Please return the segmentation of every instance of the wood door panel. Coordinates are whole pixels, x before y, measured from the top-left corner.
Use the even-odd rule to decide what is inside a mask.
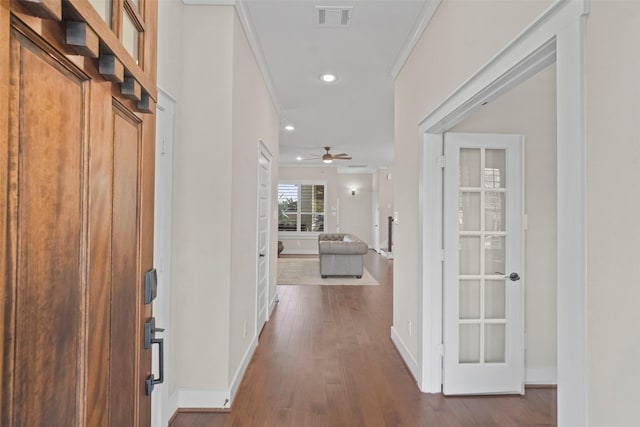
[[[83,214],[83,175],[85,98],[84,83],[54,61],[46,60],[47,54],[22,43],[22,39],[12,38],[12,50],[18,50],[19,61],[11,63],[11,93],[19,99],[19,111],[12,111],[12,128],[17,130],[17,141],[10,142],[19,146],[18,167],[18,248],[17,267],[15,339],[14,426],[74,425],[78,417],[78,402],[82,382],[77,368],[82,357],[83,313]]]
[[[111,314],[111,373],[110,386],[114,391],[110,396],[110,426],[133,426],[137,424],[136,410],[138,402],[138,373],[136,369],[141,345],[137,332],[138,318],[138,307],[140,303],[140,289],[138,275],[138,165],[141,130],[140,121],[116,105],[113,116],[114,121],[113,222]]]
[[[111,243],[112,227],[113,128],[111,86],[109,82],[91,82],[91,103],[93,107],[91,112],[92,138],[90,144],[89,187],[89,235],[88,310],[90,314],[88,318],[87,357],[87,426],[106,426],[108,422],[108,405],[109,363],[111,323],[111,283],[112,247]]]
[[[16,254],[15,245],[15,228],[11,229],[11,218],[15,218],[15,204],[10,203],[10,197],[14,197],[15,191],[9,191],[11,179],[10,174],[11,165],[9,142],[9,126],[10,98],[11,94],[9,90],[10,72],[10,32],[6,30],[9,26],[10,19],[9,6],[4,2],[0,2],[0,93],[7,95],[0,97],[0,128],[7,127],[0,134],[0,187],[6,191],[0,195],[0,242],[4,242],[0,247],[0,271],[5,277],[4,283],[0,281],[0,300],[2,307],[0,314],[0,336],[3,342],[0,352],[0,425],[8,425],[9,414],[12,413],[10,399],[12,391],[13,374],[12,367],[12,357],[8,352],[13,343],[13,321],[15,308],[13,286],[15,282],[15,270],[10,269],[12,254]]]

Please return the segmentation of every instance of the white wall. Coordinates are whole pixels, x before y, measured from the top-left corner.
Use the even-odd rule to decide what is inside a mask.
[[[163,0],[158,3],[158,29],[157,76],[158,86],[175,98],[179,98],[181,86],[181,82],[182,62],[175,59],[181,57],[181,48],[183,41],[183,28],[182,24],[184,5],[181,0]]]
[[[419,147],[418,124],[452,92],[518,34],[549,5],[551,1],[466,1],[444,0],[414,49],[395,82],[395,136],[396,146],[393,178],[394,194],[394,209],[400,215],[394,229],[394,293],[393,324],[400,338],[413,357],[417,358],[418,338],[416,334],[410,336],[406,327],[409,321],[418,325],[418,256],[419,252],[418,229],[418,205]]]
[[[160,66],[160,83],[177,98],[176,133],[174,156],[174,196],[172,320],[171,375],[170,393],[178,392],[177,406],[222,408],[239,379],[255,345],[257,190],[258,139],[263,140],[273,155],[273,178],[277,183],[278,169],[279,118],[233,6],[185,6],[180,2],[161,2],[159,46]],[[271,225],[270,294],[275,295],[277,224],[275,218]],[[271,209],[276,212],[276,197],[274,184]],[[243,333],[244,321],[248,327],[248,334]]]
[[[181,62],[174,59],[181,57],[183,6],[182,0],[167,0],[158,2],[158,86],[176,99],[181,99]],[[174,394],[177,386],[175,373],[177,369],[176,360],[173,356],[178,348],[171,339],[170,347],[166,349],[169,362],[169,365],[165,367],[166,387],[168,387],[168,395]],[[181,106],[178,102],[175,106],[174,117],[174,145],[180,144],[181,127],[179,118],[181,113]],[[176,311],[175,294],[171,294],[170,315],[171,323],[167,325],[157,325],[161,327],[165,327],[169,332],[173,332],[174,325],[173,321]]]
[[[337,189],[340,209],[339,210],[338,224],[340,232],[354,234],[369,245],[371,247],[372,243],[371,239],[372,235],[372,200],[371,196],[372,190],[372,174],[337,174]],[[354,197],[351,193],[351,188],[356,188],[356,193]]]
[[[588,252],[587,300],[588,326],[588,393],[590,426],[636,426],[639,421],[638,411],[640,375],[640,311],[638,307],[640,300],[640,198],[638,190],[640,179],[640,94],[639,90],[640,58],[638,43],[640,39],[640,3],[621,1],[593,1],[587,24],[587,124]]]
[[[452,132],[521,134],[525,136],[525,203],[528,220],[528,228],[525,234],[525,277],[526,345],[526,355],[527,381],[547,384],[556,383],[556,355],[557,351],[556,316],[557,233],[556,150],[556,98],[555,65],[552,65],[485,107],[453,128]]]
[[[173,324],[175,375],[178,388],[225,390],[229,381],[227,369],[229,359],[228,346],[219,344],[229,342],[229,286],[231,275],[231,209],[225,208],[231,205],[232,154],[231,149],[232,128],[231,123],[233,39],[233,7],[186,6],[184,10],[182,56],[182,84],[181,99],[177,101],[181,107],[181,136],[175,145],[174,228]]]
[[[275,292],[277,267],[277,215],[273,215],[277,205],[276,195],[278,175],[279,118],[239,19],[234,13],[233,28],[233,71],[232,132],[232,180],[224,184],[231,185],[231,249],[229,378],[234,378],[256,334],[255,327],[256,320],[257,236],[257,218],[258,214],[257,195],[258,140],[262,140],[268,148],[273,156],[271,168],[272,173],[271,224],[269,260],[270,286],[270,302]],[[246,321],[247,332],[244,336],[244,325]]]

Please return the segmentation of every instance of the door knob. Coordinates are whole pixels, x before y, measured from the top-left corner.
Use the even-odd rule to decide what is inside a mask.
[[[520,280],[520,276],[517,273],[513,272],[507,277],[512,281],[516,281]]]

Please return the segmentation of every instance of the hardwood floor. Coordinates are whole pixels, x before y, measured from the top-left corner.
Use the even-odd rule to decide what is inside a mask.
[[[176,416],[170,427],[212,427],[225,426],[242,427],[399,426],[465,427],[470,426],[556,426],[556,393],[554,389],[527,388],[525,396],[446,397],[421,393],[390,340],[390,328],[392,321],[392,262],[371,252],[365,258],[366,267],[380,282],[381,286],[279,286],[280,302],[260,336],[260,343],[236,396],[230,413],[181,413]]]

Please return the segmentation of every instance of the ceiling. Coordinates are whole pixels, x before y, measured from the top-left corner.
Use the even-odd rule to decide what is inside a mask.
[[[361,172],[391,165],[394,157],[394,94],[394,76],[417,40],[433,12],[430,2],[423,0],[312,1],[306,0],[243,0],[241,4],[241,16],[266,80],[281,115],[280,148],[280,165],[311,166],[327,166],[320,160],[296,160],[297,156],[307,157],[324,153],[323,147],[330,146],[332,153],[349,153],[353,160],[336,160],[330,166],[340,167],[341,171]],[[323,72],[337,75],[337,82],[330,84],[322,82],[319,77]],[[325,10],[324,15],[325,25],[320,24],[321,9]],[[289,123],[296,129],[290,132],[283,128]],[[350,19],[347,25],[342,25],[347,15]]]

